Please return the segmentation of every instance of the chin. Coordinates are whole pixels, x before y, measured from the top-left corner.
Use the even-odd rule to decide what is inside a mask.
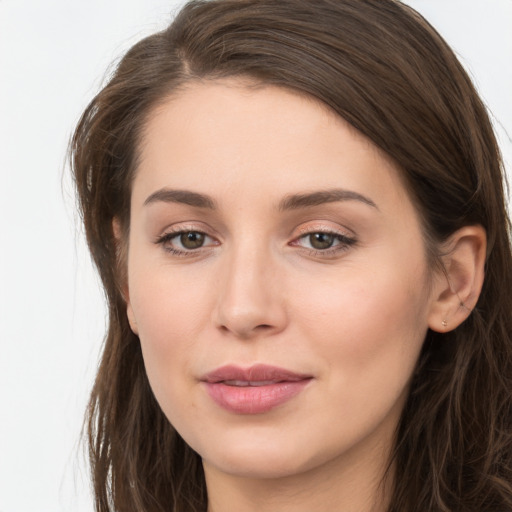
[[[247,453],[244,455],[235,453],[225,454],[221,457],[212,457],[212,459],[203,459],[203,464],[214,467],[223,473],[242,478],[255,479],[281,479],[303,473],[313,468],[313,464],[309,465],[306,461],[300,459],[297,453],[291,455],[289,454],[274,451],[273,453],[267,450],[255,450],[255,453]]]
[[[272,436],[268,433],[259,433],[248,431],[246,435],[228,435],[226,440],[213,443],[202,453],[201,446],[197,451],[202,456],[203,464],[215,468],[223,473],[243,478],[260,479],[280,479],[307,472],[324,463],[333,455],[331,450],[326,453],[319,453],[311,439],[307,441],[296,439],[289,432],[285,435]],[[218,445],[216,449],[211,448]]]

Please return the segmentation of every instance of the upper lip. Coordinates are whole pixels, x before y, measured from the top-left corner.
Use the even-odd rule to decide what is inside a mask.
[[[294,382],[311,378],[311,375],[300,373],[274,366],[262,364],[258,364],[245,368],[240,367],[233,365],[228,365],[220,367],[206,374],[201,380],[208,383],[218,383],[226,381],[255,382]]]

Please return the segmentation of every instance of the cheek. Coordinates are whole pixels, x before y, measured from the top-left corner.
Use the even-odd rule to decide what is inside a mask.
[[[423,320],[425,303],[419,278],[401,279],[399,275],[388,272],[365,272],[361,274],[353,271],[342,280],[331,280],[321,285],[307,287],[308,293],[300,294],[302,299],[296,306],[301,312],[300,337],[309,342],[309,348],[320,363],[322,380],[325,385],[325,396],[330,397],[329,406],[319,399],[311,414],[326,432],[326,436],[337,442],[341,439],[356,440],[377,429],[385,418],[394,418],[391,423],[397,422],[427,329]]]
[[[139,268],[132,272],[130,283],[130,302],[136,321],[146,370],[152,389],[161,405],[166,409],[165,404],[173,401],[189,384],[187,380],[175,379],[176,375],[186,375],[190,366],[190,354],[196,353],[198,333],[211,311],[210,300],[204,280],[187,278],[186,272],[176,273],[165,267],[148,266],[148,269]]]
[[[208,292],[208,284],[204,277],[196,272],[193,276],[183,271],[177,272],[161,264],[159,269],[157,265],[133,271],[130,282],[130,301],[138,323],[141,338],[146,338],[154,344],[156,349],[165,349],[171,340],[177,340],[184,341],[192,339],[199,326],[207,315],[210,308],[211,296]],[[159,347],[160,342],[164,345]]]
[[[427,330],[425,288],[422,272],[411,271],[404,274],[402,268],[393,272],[393,266],[387,266],[384,271],[373,271],[352,269],[341,278],[306,287],[307,293],[297,294],[302,298],[297,306],[301,311],[301,326],[307,339],[316,340],[316,350],[323,352],[323,358],[344,368],[340,375],[360,376],[364,375],[373,380],[380,378],[387,372],[387,379],[392,370],[398,372],[402,381],[412,372]]]

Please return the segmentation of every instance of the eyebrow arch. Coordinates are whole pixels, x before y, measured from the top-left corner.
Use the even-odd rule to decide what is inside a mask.
[[[287,196],[280,202],[278,207],[280,211],[293,210],[308,207],[318,206],[322,204],[340,201],[349,201],[353,200],[361,202],[378,210],[379,209],[373,200],[356,192],[342,189],[329,189],[329,190],[300,194],[296,194]]]
[[[144,206],[157,202],[174,203],[179,203],[201,208],[216,209],[216,203],[212,198],[206,195],[186,190],[179,190],[164,188],[162,188],[148,196],[144,203]]]

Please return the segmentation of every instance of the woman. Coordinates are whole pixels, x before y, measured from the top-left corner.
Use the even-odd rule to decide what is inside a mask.
[[[311,510],[378,511],[512,511],[512,438],[511,253],[500,157],[486,111],[465,72],[440,36],[415,11],[393,0],[217,0],[187,4],[169,28],[136,44],[123,59],[108,84],[89,105],[78,126],[72,144],[73,169],[90,249],[103,281],[109,304],[109,329],[89,409],[89,442],[97,511]]]

